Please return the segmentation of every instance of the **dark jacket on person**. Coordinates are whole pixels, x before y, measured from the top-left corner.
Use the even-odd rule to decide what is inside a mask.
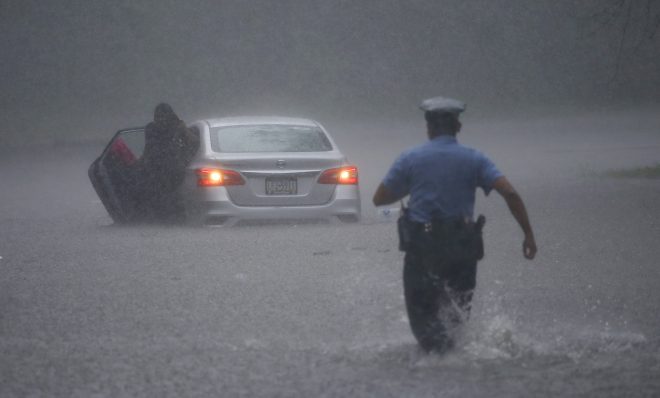
[[[184,179],[186,167],[197,150],[199,144],[198,139],[173,112],[167,118],[155,121],[148,124],[145,129],[145,146],[141,161],[142,173],[148,184],[163,192],[170,192],[176,189]]]

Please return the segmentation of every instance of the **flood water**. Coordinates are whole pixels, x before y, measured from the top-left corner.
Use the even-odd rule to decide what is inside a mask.
[[[326,126],[360,171],[364,219],[357,225],[276,225],[223,228],[113,226],[86,177],[86,168],[103,147],[94,145],[5,150],[0,160],[0,312],[0,396],[246,396],[464,397],[559,396],[659,396],[660,390],[659,244],[660,180],[609,178],[603,171],[655,164],[660,153],[659,112],[638,112],[522,120],[476,121],[466,124],[458,139],[487,153],[517,187],[527,205],[539,244],[539,257],[530,262],[521,257],[521,233],[500,197],[478,195],[478,211],[488,218],[485,231],[486,257],[480,264],[472,317],[461,332],[456,349],[443,356],[421,354],[409,330],[403,301],[401,276],[402,254],[396,250],[395,224],[378,222],[369,200],[389,164],[402,149],[424,141],[423,125],[416,121],[389,126],[327,121]]]

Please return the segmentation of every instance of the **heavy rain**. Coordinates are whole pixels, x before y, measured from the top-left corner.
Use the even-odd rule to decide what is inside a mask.
[[[525,1],[521,0],[359,0],[164,0],[68,1],[0,0],[0,366],[0,396],[315,397],[363,397],[660,396],[660,266],[660,0]],[[115,224],[91,183],[87,171],[118,129],[146,126],[159,102],[168,102],[184,122],[230,116],[283,116],[311,118],[322,123],[359,174],[362,219],[356,223],[291,221],[228,226],[144,223]],[[477,193],[475,214],[485,214],[485,258],[479,262],[471,318],[461,326],[453,349],[441,354],[421,351],[411,332],[405,306],[396,219],[399,203],[376,209],[370,198],[400,152],[428,141],[421,101],[434,95],[456,98],[468,103],[458,141],[485,153],[515,186],[526,204],[539,249],[535,260],[526,260],[521,253],[523,235],[500,195]]]

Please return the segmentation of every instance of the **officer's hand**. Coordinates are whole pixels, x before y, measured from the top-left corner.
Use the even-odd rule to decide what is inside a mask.
[[[537,251],[535,240],[533,236],[526,236],[523,242],[523,253],[524,257],[530,260],[534,258]]]

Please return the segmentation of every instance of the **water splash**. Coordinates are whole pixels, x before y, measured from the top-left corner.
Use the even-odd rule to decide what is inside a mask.
[[[476,316],[465,326],[465,332],[458,337],[457,348],[470,358],[477,359],[514,359],[536,357],[565,357],[575,361],[611,354],[619,354],[635,350],[649,342],[642,333],[626,330],[616,330],[608,324],[601,328],[593,325],[582,325],[571,323],[562,323],[555,320],[550,324],[518,325],[515,310],[505,310],[498,300],[491,300],[483,313]]]

